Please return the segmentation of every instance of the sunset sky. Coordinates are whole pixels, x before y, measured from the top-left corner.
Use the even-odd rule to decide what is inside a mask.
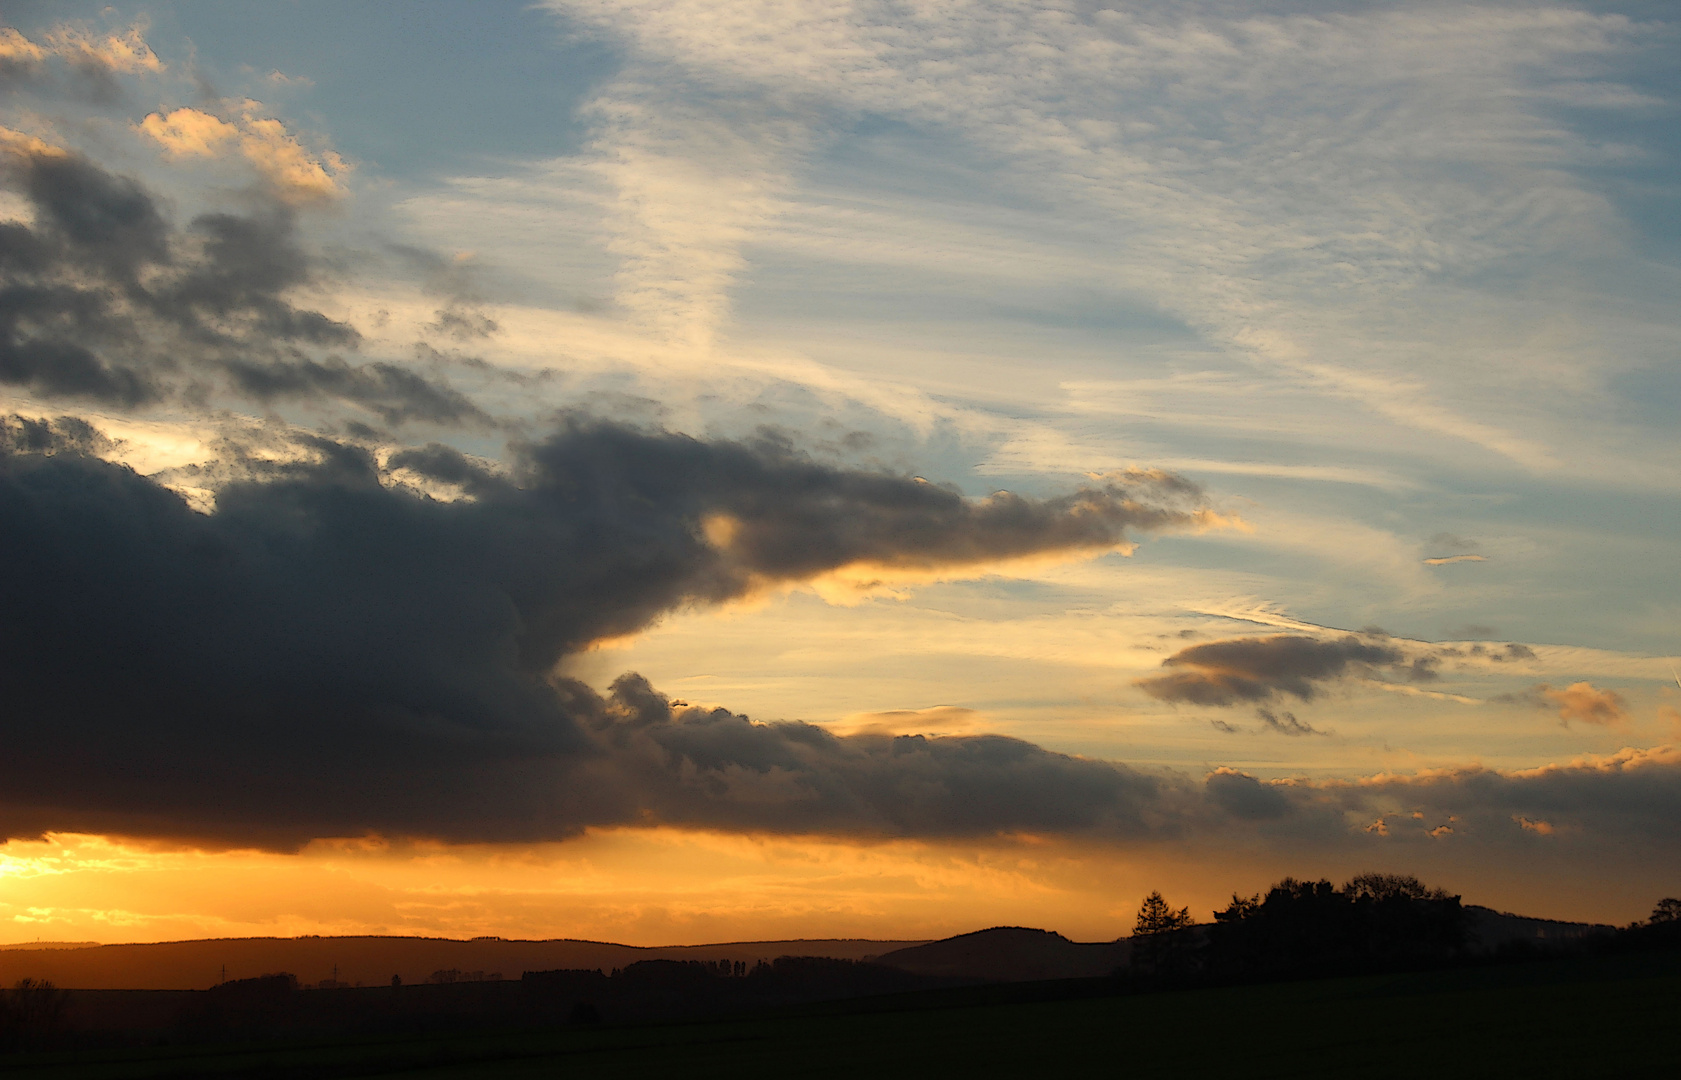
[[[649,945],[801,936],[938,937],[1004,923],[1114,939],[1152,888],[1198,915],[1287,876],[1411,873],[1475,902],[1537,916],[1629,922],[1681,888],[1681,26],[1668,3],[914,2],[717,0],[145,3],[7,0],[0,8],[0,919],[0,942],[360,933],[574,937]]]

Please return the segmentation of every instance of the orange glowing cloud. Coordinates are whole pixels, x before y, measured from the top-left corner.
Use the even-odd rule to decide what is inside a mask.
[[[1614,691],[1597,688],[1584,680],[1558,690],[1544,684],[1538,689],[1545,699],[1559,706],[1559,719],[1567,726],[1573,721],[1602,726],[1611,726],[1623,723],[1627,718],[1625,703],[1622,697]]]
[[[133,25],[123,32],[98,35],[79,25],[67,24],[53,29],[47,36],[52,52],[72,62],[120,73],[161,73],[166,67],[143,38],[143,25]]]
[[[198,109],[183,106],[168,113],[151,113],[137,125],[138,130],[158,143],[168,156],[176,158],[213,158],[235,149],[282,199],[295,204],[329,200],[343,194],[342,179],[349,170],[344,160],[331,150],[312,156],[279,120],[261,116],[259,102],[247,101],[233,122]]]

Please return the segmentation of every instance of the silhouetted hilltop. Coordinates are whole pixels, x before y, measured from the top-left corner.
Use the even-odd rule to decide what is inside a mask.
[[[388,985],[395,974],[404,982],[519,980],[524,972],[578,969],[610,971],[653,960],[743,963],[750,967],[785,955],[873,961],[902,971],[937,977],[1011,982],[1106,975],[1130,963],[1130,940],[1077,944],[1054,932],[1018,927],[997,927],[933,942],[854,939],[786,940],[661,947],[644,947],[567,939],[537,941],[484,938],[469,940],[385,936],[215,939],[143,944],[96,945],[91,943],[43,942],[0,946],[0,987],[24,978],[44,979],[66,989],[198,989],[278,971],[293,972],[309,988],[330,980],[346,987]],[[1467,904],[1466,945],[1475,952],[1566,944],[1612,930],[1601,925],[1525,917]]]
[[[876,957],[876,963],[922,975],[1006,982],[1105,976],[1126,965],[1131,947],[1126,940],[1104,943],[1077,943],[1051,931],[1017,927],[996,927],[935,942],[896,950]]]
[[[1606,924],[1594,924],[1528,917],[1497,911],[1480,905],[1466,905],[1467,939],[1475,951],[1490,952],[1515,945],[1556,945],[1579,941],[1594,935],[1613,933],[1616,928]]]
[[[15,950],[56,950],[89,948],[99,946],[100,942],[90,941],[75,942],[61,941],[37,941],[11,944],[0,944],[0,951]]]
[[[176,990],[208,988],[219,983],[281,971],[295,973],[304,986],[316,987],[326,980],[350,987],[388,985],[394,974],[409,985],[431,981],[476,981],[519,980],[524,972],[563,969],[615,969],[654,959],[755,964],[790,955],[855,960],[921,942],[835,939],[740,942],[690,946],[644,947],[566,939],[534,941],[481,938],[470,940],[378,936],[308,938],[241,938],[63,948],[25,946],[0,951],[0,986],[8,986],[23,978],[47,979],[62,988]]]
[[[767,962],[643,959],[619,970],[567,969],[523,972],[521,977],[498,980],[456,977],[475,973],[442,972],[452,978],[379,986],[307,986],[285,971],[232,980],[203,990],[61,990],[49,987],[0,991],[0,1050],[63,1044],[116,1045],[175,1040],[265,1039],[447,1030],[529,1029],[760,1014],[776,1008],[968,986],[976,981],[933,977],[857,960],[783,955]],[[16,1022],[32,1012],[44,1015],[26,1034]]]
[[[1051,931],[1019,927],[998,927],[896,950],[874,957],[875,963],[931,977],[1013,982],[1105,976],[1131,965],[1132,939],[1125,938],[1109,943],[1077,943]],[[1577,942],[1615,928],[1603,925],[1524,917],[1477,906],[1466,906],[1465,944],[1474,952],[1493,952],[1518,946],[1549,947]],[[1199,924],[1184,931],[1192,946],[1205,940],[1209,924]]]

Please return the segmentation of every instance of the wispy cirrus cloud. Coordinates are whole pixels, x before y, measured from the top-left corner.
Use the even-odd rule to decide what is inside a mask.
[[[619,307],[654,334],[706,352],[729,315],[731,290],[748,264],[745,248],[776,214],[808,130],[775,117],[727,117],[672,101],[635,84],[620,84],[592,104],[589,114],[600,119],[588,166],[613,192],[604,247],[619,258],[614,297]]]
[[[660,92],[735,119],[768,112],[834,139],[850,115],[882,115],[956,135],[991,160],[995,187],[1086,206],[1092,235],[1108,248],[1110,280],[1151,297],[1233,351],[1332,399],[1351,400],[1399,424],[1462,440],[1537,469],[1564,464],[1541,439],[1436,395],[1419,374],[1420,349],[1437,373],[1469,362],[1480,380],[1499,380],[1502,373],[1456,351],[1448,338],[1426,341],[1388,314],[1434,281],[1580,242],[1582,229],[1612,228],[1602,206],[1555,167],[1594,154],[1541,116],[1538,102],[1555,89],[1532,77],[1536,58],[1601,55],[1625,47],[1633,28],[1627,19],[1559,10],[1463,9],[1445,22],[1438,11],[1408,10],[1317,16],[1271,16],[1233,9],[1143,5],[1122,11],[957,5],[911,13],[875,4],[800,9],[768,17],[759,6],[648,2],[555,3],[555,11],[600,28],[627,44],[641,97]],[[780,168],[798,168],[797,151]]]

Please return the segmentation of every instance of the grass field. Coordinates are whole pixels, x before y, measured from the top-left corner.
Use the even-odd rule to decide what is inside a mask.
[[[1681,1077],[1681,954],[1645,954],[1424,973],[1064,1000],[1018,1000],[1056,988],[998,987],[850,1003],[769,1018],[695,1024],[270,1045],[210,1045],[0,1058],[0,1076],[106,1078],[229,1076],[361,1077],[398,1075],[435,1080],[470,1077],[893,1077],[1094,1075],[1185,1078],[1320,1077]]]

